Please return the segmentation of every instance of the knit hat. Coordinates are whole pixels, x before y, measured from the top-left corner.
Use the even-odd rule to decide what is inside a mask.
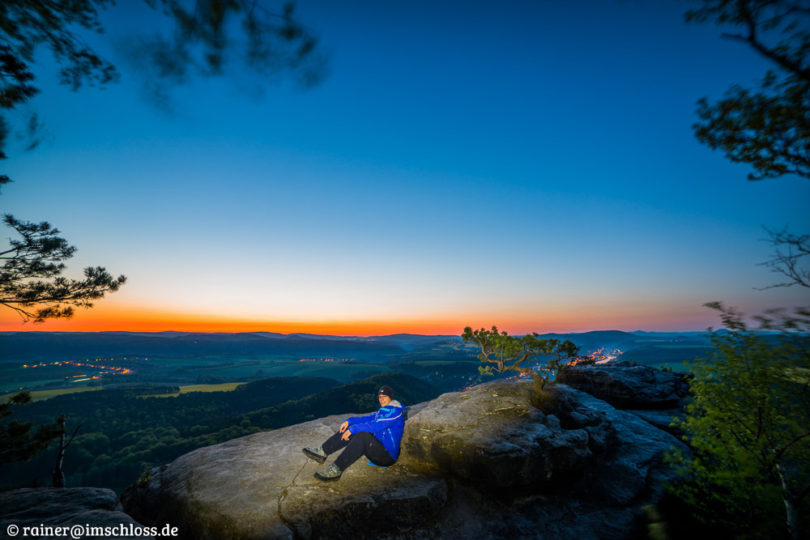
[[[385,395],[392,399],[394,394],[393,389],[387,385],[383,385],[378,391],[378,395]]]

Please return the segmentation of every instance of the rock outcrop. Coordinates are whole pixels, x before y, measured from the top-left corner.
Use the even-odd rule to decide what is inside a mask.
[[[154,537],[127,514],[123,512],[117,496],[111,489],[82,487],[80,488],[27,488],[0,492],[0,530],[11,536],[17,526],[15,537],[69,538],[71,534],[55,534],[51,532],[57,527],[69,528],[78,527],[72,531],[82,536],[91,534],[90,527],[108,531],[93,536],[100,538],[137,538],[142,539]],[[34,528],[26,533],[24,527]]]
[[[549,418],[530,404],[530,384],[493,383],[462,392],[447,393],[432,401],[409,419],[402,445],[405,465],[413,470],[438,471],[445,475],[451,475],[470,483],[493,488],[515,488],[548,484],[575,476],[585,468],[592,455],[587,431],[583,429],[563,429],[553,417]]]
[[[603,400],[617,408],[631,412],[651,424],[680,438],[682,434],[681,430],[672,424],[673,418],[682,417],[684,412],[684,405],[689,393],[688,374],[668,372],[630,362],[621,361],[598,365],[580,365],[571,367],[559,373],[558,381]]]
[[[688,382],[684,374],[668,372],[631,362],[620,361],[603,364],[574,366],[561,371],[558,375],[558,382],[571,386],[605,401],[618,408],[643,410],[656,409],[672,409],[680,406],[682,401],[688,394],[689,389]]]
[[[683,446],[676,438],[635,416],[581,391],[556,384],[557,412],[548,415],[530,405],[530,381],[486,383],[463,392],[450,393],[410,409],[399,462],[388,468],[371,467],[362,460],[349,468],[338,482],[322,483],[312,476],[322,466],[305,458],[300,448],[323,442],[346,416],[332,416],[195,450],[158,469],[127,490],[122,498],[126,510],[142,523],[178,525],[184,538],[352,538],[360,536],[411,538],[523,537],[528,538],[626,538],[640,526],[639,507],[656,500],[669,473],[662,460],[667,449]]]
[[[150,476],[124,493],[123,500],[128,512],[154,523],[168,522],[179,526],[186,538],[280,538],[328,536],[327,531],[336,526],[339,531],[364,530],[368,535],[375,532],[375,524],[393,528],[410,523],[417,526],[433,517],[446,503],[447,485],[443,478],[411,473],[404,467],[378,468],[359,462],[345,472],[341,481],[325,484],[312,477],[321,466],[304,457],[301,448],[323,442],[346,417],[331,416],[273,431],[259,433],[190,452],[164,467],[154,469]]]

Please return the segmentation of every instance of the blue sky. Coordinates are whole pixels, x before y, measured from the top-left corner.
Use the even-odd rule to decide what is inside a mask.
[[[174,89],[171,114],[149,103],[139,78],[113,44],[126,34],[155,24],[146,9],[116,7],[103,14],[109,31],[95,40],[122,69],[121,83],[76,93],[58,85],[44,53],[38,78],[44,92],[31,103],[46,125],[47,140],[32,153],[14,152],[5,165],[15,182],[2,189],[3,209],[23,219],[52,221],[79,250],[70,270],[96,264],[130,277],[124,289],[68,322],[21,326],[12,315],[0,320],[4,329],[180,329],[191,322],[209,321],[212,328],[331,330],[337,333],[373,333],[377,330],[458,333],[465,326],[499,325],[513,332],[598,329],[699,330],[718,322],[701,304],[717,299],[751,312],[771,307],[807,304],[810,294],[800,289],[754,290],[779,278],[758,265],[771,253],[761,226],[809,230],[810,183],[797,177],[749,183],[746,168],[697,143],[691,131],[697,98],[717,98],[733,83],[752,85],[769,65],[742,45],[721,39],[719,27],[683,23],[684,2],[606,1],[571,2],[298,2],[297,11],[330,55],[329,76],[320,86],[305,91],[290,83],[264,84],[243,72]]]

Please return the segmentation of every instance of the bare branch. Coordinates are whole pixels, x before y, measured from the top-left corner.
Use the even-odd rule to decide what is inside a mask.
[[[759,290],[797,285],[810,288],[810,268],[802,267],[806,257],[810,256],[810,234],[795,235],[789,232],[786,228],[779,231],[764,228],[769,237],[767,241],[775,248],[771,259],[759,264],[770,268],[772,272],[781,274],[790,280],[765,287]]]

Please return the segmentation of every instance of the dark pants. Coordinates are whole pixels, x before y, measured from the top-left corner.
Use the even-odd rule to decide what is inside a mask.
[[[361,432],[355,433],[350,436],[349,441],[342,440],[343,433],[337,432],[322,444],[322,448],[327,455],[336,452],[342,448],[346,448],[338,457],[334,462],[343,472],[352,464],[363,455],[370,459],[374,464],[382,466],[390,466],[395,462],[382,444],[372,433],[366,432]]]

